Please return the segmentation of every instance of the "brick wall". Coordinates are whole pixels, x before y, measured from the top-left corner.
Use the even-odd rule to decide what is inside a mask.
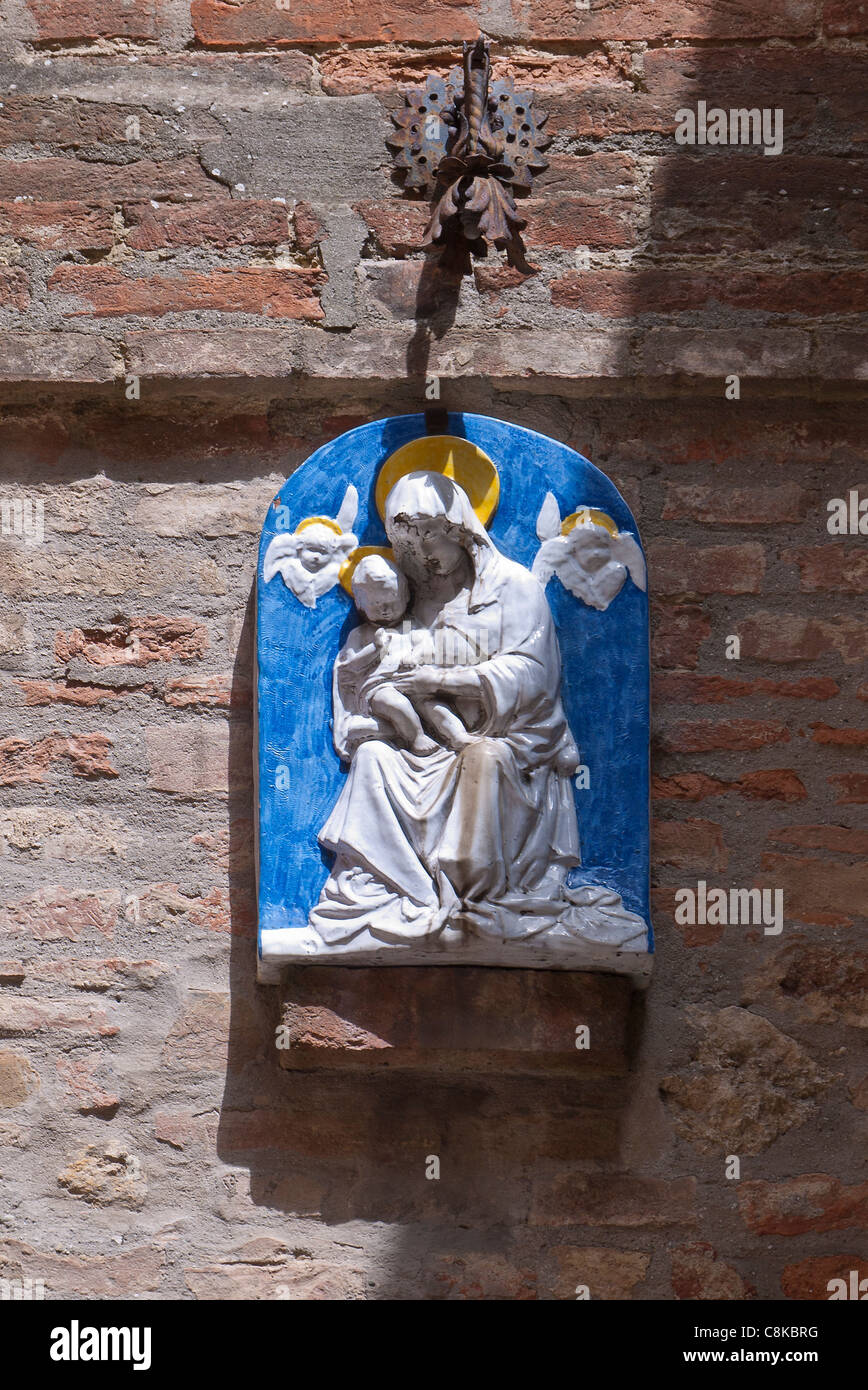
[[[767,5],[501,3],[388,7],[64,0],[6,0],[2,13],[0,208],[0,498],[44,503],[44,543],[0,539],[0,1168],[5,1186],[0,1275],[41,1277],[54,1294],[214,1297],[571,1297],[582,1282],[599,1298],[825,1297],[828,1279],[864,1265],[864,1149],[866,984],[865,537],[828,535],[826,502],[868,485],[865,472],[864,6],[784,0]],[[279,481],[324,439],[371,418],[420,408],[426,374],[441,377],[441,405],[499,415],[566,440],[614,477],[636,513],[649,551],[654,617],[655,984],[630,1012],[631,1067],[604,1080],[552,1076],[287,1073],[275,1061],[276,990],[254,986],[251,749],[251,587],[260,518]],[[448,67],[480,22],[496,41],[494,66],[532,84],[551,116],[550,168],[526,204],[531,276],[485,261],[464,284],[414,253],[426,208],[399,197],[383,146],[398,91]],[[787,918],[780,938],[750,927],[676,926],[674,890],[697,882],[783,888]],[[698,102],[782,108],[784,153],[675,145],[675,111]],[[441,1157],[441,1180],[425,1180],[426,1155]],[[725,1155],[741,1157],[741,1180],[726,1180]],[[741,376],[741,399],[724,398],[727,375]]]

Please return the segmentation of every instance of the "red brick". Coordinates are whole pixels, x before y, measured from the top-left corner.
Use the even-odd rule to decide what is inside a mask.
[[[669,110],[705,99],[709,107],[752,107],[758,87],[767,94],[766,106],[781,106],[786,99],[786,119],[789,130],[793,115],[816,109],[803,103],[820,97],[830,105],[844,93],[853,101],[864,91],[863,70],[859,53],[812,46],[810,64],[805,64],[803,52],[798,47],[740,46],[663,46],[648,50],[643,57],[643,87],[659,101],[665,101]]]
[[[115,1254],[97,1255],[57,1253],[55,1249],[39,1250],[21,1241],[10,1239],[0,1242],[0,1275],[8,1279],[29,1277],[42,1279],[53,1295],[68,1295],[110,1299],[137,1298],[157,1290],[166,1261],[165,1252],[154,1246],[132,1246]]]
[[[84,778],[115,777],[119,774],[107,759],[112,742],[107,735],[97,733],[66,736],[58,733],[53,733],[34,743],[15,737],[0,741],[0,785],[14,785],[25,782],[42,781],[49,766],[63,758],[70,762],[73,775]]]
[[[730,791],[734,784],[726,782],[703,773],[680,773],[667,778],[653,775],[651,783],[651,800],[670,800],[696,802],[712,796],[722,795]]]
[[[783,274],[740,272],[720,276],[706,271],[688,272],[667,269],[639,270],[610,269],[569,272],[552,282],[551,295],[554,305],[615,318],[630,318],[649,313],[671,315],[705,310],[717,304],[750,311],[787,315],[857,314],[868,309],[868,275],[831,274],[827,271],[790,272]],[[568,244],[586,244],[579,240]],[[630,242],[612,242],[620,246]]]
[[[770,1006],[795,1015],[799,1022],[813,1022],[863,1028],[868,1027],[868,951],[859,949],[848,943],[819,942],[797,938],[767,957],[744,986],[742,1003],[755,1003],[765,1010]]]
[[[691,668],[696,666],[702,644],[711,633],[711,620],[699,605],[657,599],[652,601],[652,657],[654,665],[658,667]]]
[[[95,667],[126,665],[141,667],[154,662],[187,661],[198,659],[209,649],[208,629],[201,623],[185,617],[158,614],[120,620],[107,627],[61,631],[55,636],[55,655],[58,661],[66,663],[78,658]]]
[[[213,1148],[216,1139],[217,1125],[216,1117],[211,1123],[206,1117],[188,1112],[175,1114],[161,1113],[154,1116],[154,1136],[157,1141],[179,1150]]]
[[[689,520],[712,524],[761,525],[778,525],[800,521],[806,516],[812,504],[812,496],[795,482],[768,487],[729,487],[700,484],[668,484],[662,520]]]
[[[75,989],[95,993],[115,992],[129,988],[151,990],[170,970],[156,960],[132,960],[117,958],[77,958],[73,959],[38,961],[28,965],[27,978],[56,986],[58,982]]]
[[[705,1241],[677,1247],[672,1253],[672,1289],[678,1299],[693,1300],[744,1300],[756,1297],[756,1289],[747,1283],[735,1269],[720,1258],[712,1246]]]
[[[112,209],[108,207],[92,206],[71,201],[57,203],[41,202],[3,202],[0,206],[0,236],[45,250],[58,249],[68,251],[101,250],[110,249],[113,243]]]
[[[56,1060],[56,1069],[58,1074],[66,1083],[68,1090],[75,1099],[79,1110],[85,1114],[95,1114],[105,1118],[111,1118],[120,1104],[120,1097],[113,1092],[106,1090],[94,1075],[101,1065],[100,1059],[84,1059],[59,1056]]]
[[[252,694],[250,687],[245,685],[233,685],[231,675],[220,675],[210,677],[180,678],[170,681],[165,688],[164,697],[166,703],[177,708],[201,707],[234,708],[250,707]]]
[[[617,134],[632,134],[643,132],[670,134],[675,130],[675,113],[679,104],[628,88],[620,89],[616,86],[592,85],[577,80],[575,86],[551,91],[536,86],[542,104],[549,114],[546,132],[549,136],[565,135],[572,139],[605,139]],[[646,64],[650,53],[645,55]]]
[[[741,794],[751,799],[760,800],[778,800],[789,803],[807,799],[807,790],[795,771],[787,769],[771,769],[751,772],[739,778],[736,784]]]
[[[868,830],[862,831],[841,826],[821,825],[798,825],[779,828],[770,832],[768,838],[772,842],[809,849],[824,849],[857,855],[868,854]]]
[[[530,1219],[533,1224],[545,1226],[573,1225],[629,1229],[658,1228],[695,1224],[696,1180],[691,1177],[670,1180],[614,1173],[580,1174],[567,1172],[538,1180],[534,1187]]]
[[[402,88],[420,88],[429,72],[446,77],[455,63],[455,55],[448,48],[411,51],[386,47],[373,49],[360,48],[324,53],[318,58],[323,91],[329,95],[355,95],[377,93],[390,105],[398,103]],[[556,55],[516,51],[507,54],[494,49],[492,66],[494,77],[512,76],[518,86],[545,90],[543,106],[552,113],[554,99],[570,97],[577,90],[622,87],[629,96],[632,92],[621,55],[597,50],[575,55]]]
[[[652,857],[655,864],[666,864],[691,872],[719,872],[726,868],[729,858],[720,826],[712,822],[698,819],[669,822],[655,820],[652,825]]]
[[[114,1035],[118,1030],[109,1024],[107,1015],[103,1009],[84,1005],[78,1000],[38,1000],[17,996],[0,997],[0,1037],[34,1037],[47,1033],[65,1033],[96,1038]]]
[[[762,611],[753,613],[738,622],[742,658],[784,663],[816,661],[820,657],[836,655],[848,664],[860,663],[868,657],[868,624],[858,619],[845,618],[825,620],[798,613]]]
[[[784,551],[782,558],[785,562],[798,564],[800,571],[800,587],[803,592],[835,591],[849,593],[868,593],[868,551],[865,547],[845,546],[839,542],[809,549]]]
[[[856,1271],[857,1281],[868,1280],[868,1262],[863,1254],[849,1254],[813,1256],[786,1266],[781,1274],[781,1287],[784,1297],[792,1300],[824,1301],[831,1297],[829,1286],[833,1280],[842,1280],[849,1292],[851,1271]]]
[[[638,169],[635,159],[627,153],[597,153],[579,156],[548,153],[548,169],[540,176],[536,186],[542,202],[563,193],[597,201],[618,197],[629,203],[635,198],[638,186]]]
[[[461,273],[445,268],[440,262],[413,260],[388,262],[364,261],[365,282],[371,297],[395,319],[416,319],[420,314],[426,316],[437,312],[445,300],[450,301],[456,299],[461,283]]]
[[[27,6],[37,25],[37,37],[43,41],[92,41],[102,38],[153,39],[159,37],[158,0],[27,0]]]
[[[242,7],[222,0],[192,0],[191,13],[197,42],[210,47],[234,48],[248,45],[319,44],[349,41],[384,43],[448,42],[453,48],[459,40],[474,38],[483,22],[478,6],[447,0],[414,1],[413,5],[358,6],[351,0],[310,0],[304,5],[293,4],[289,9],[278,9],[272,0],[248,0]]]
[[[628,1301],[634,1299],[634,1290],[645,1280],[651,1260],[651,1252],[619,1249],[608,1246],[591,1246],[559,1245],[549,1251],[554,1267],[554,1276],[551,1281],[549,1296],[557,1300],[574,1301],[578,1287],[587,1288],[592,1301]]]
[[[29,279],[27,274],[23,269],[17,268],[1,267],[0,272],[0,307],[15,309],[22,311],[26,310],[30,304]]]
[[[784,724],[771,720],[758,720],[746,719],[682,721],[674,724],[660,736],[660,745],[665,751],[687,753],[705,752],[719,750],[748,751],[790,741],[790,735]]]
[[[813,0],[776,0],[759,10],[748,0],[739,0],[710,14],[706,6],[695,0],[628,0],[616,5],[595,5],[587,10],[577,10],[570,0],[530,0],[516,9],[522,33],[537,39],[565,41],[614,40],[707,39],[711,37],[743,40],[756,37],[813,35],[816,9]]]
[[[868,8],[863,0],[826,0],[823,9],[823,26],[826,33],[834,37],[853,37],[868,33]]]
[[[773,247],[805,242],[806,228],[816,221],[820,229],[813,237],[819,249],[828,245],[829,235],[836,234],[843,239],[855,228],[854,247],[865,237],[864,218],[859,217],[865,185],[863,160],[821,156],[758,157],[756,153],[738,154],[711,149],[704,156],[690,157],[683,152],[656,160],[652,168],[652,207],[660,212],[652,218],[652,241],[669,250],[680,249],[696,254],[752,249],[767,253]]]
[[[365,202],[358,204],[356,209],[364,219],[372,234],[378,252],[388,257],[403,257],[419,250],[422,237],[430,217],[430,209],[427,203],[404,201],[393,199],[385,203]],[[296,208],[296,220],[300,214]]]
[[[734,791],[750,799],[796,802],[807,798],[807,790],[794,771],[783,769],[754,771],[730,782],[701,773],[679,773],[667,778],[656,776],[652,778],[651,793],[653,799],[695,802]]]
[[[469,1253],[460,1255],[442,1254],[437,1256],[431,1279],[431,1294],[422,1293],[420,1297],[429,1297],[438,1301],[454,1300],[523,1301],[538,1299],[538,1272],[531,1266],[514,1264],[502,1255],[487,1253]]]
[[[868,729],[852,728],[836,728],[823,724],[811,724],[813,741],[823,745],[850,748],[868,747]]]
[[[204,202],[183,206],[175,204],[152,206],[150,202],[129,205],[124,208],[124,216],[131,229],[125,237],[126,245],[139,250],[153,250],[167,247],[208,245],[220,248],[248,245],[255,246],[277,246],[289,240],[286,208],[276,203],[248,199],[243,200]]]
[[[759,543],[703,548],[678,542],[658,541],[651,544],[648,551],[650,588],[657,594],[760,593],[765,570],[765,550]]]
[[[868,860],[853,865],[814,858],[802,858],[774,853],[764,853],[761,862],[766,884],[783,889],[785,918],[820,926],[850,926],[854,917],[868,914]]]
[[[827,778],[828,782],[837,789],[838,795],[835,805],[862,804],[868,804],[868,774],[858,773],[833,774]]]
[[[738,699],[765,696],[826,701],[840,693],[840,687],[833,679],[821,677],[806,677],[793,681],[780,681],[764,678],[746,680],[689,672],[658,672],[653,679],[653,692],[655,701],[670,701],[674,703],[707,704],[724,704]]]
[[[278,318],[318,320],[323,315],[315,291],[322,281],[322,272],[295,268],[262,268],[250,266],[212,270],[205,274],[188,271],[173,276],[153,275],[142,277],[127,276],[109,266],[59,266],[47,282],[49,290],[59,294],[76,296],[86,301],[89,308],[65,310],[67,314],[75,316],[92,312],[102,316],[137,315],[147,317],[159,317],[165,314],[207,310],[229,313],[246,313]]]
[[[213,198],[215,185],[195,160],[157,162],[145,159],[122,165],[58,158],[21,160],[0,160],[0,200],[29,197],[49,204],[77,200],[87,203],[125,202],[146,199],[167,199],[182,202],[195,198]]]
[[[5,930],[16,935],[26,931],[39,941],[76,940],[84,933],[96,932],[107,938],[111,938],[119,919],[120,903],[120,891],[108,890],[100,893],[70,892],[59,886],[42,889],[28,898],[7,905],[0,909],[0,921]]]
[[[7,146],[25,144],[60,147],[74,152],[106,145],[124,145],[134,158],[171,146],[166,132],[171,128],[157,114],[140,105],[127,105],[112,101],[80,100],[68,97],[26,96],[7,92],[0,108],[0,143]],[[127,123],[132,117],[139,123],[136,142],[127,141]]]
[[[822,1174],[807,1174],[778,1182],[756,1181],[742,1182],[738,1189],[739,1209],[746,1226],[756,1234],[789,1236],[848,1229],[868,1229],[868,1183],[846,1188],[838,1179]]]
[[[303,201],[299,201],[295,205],[293,212],[296,244],[301,251],[308,253],[315,249],[326,230],[325,224],[311,205]]]
[[[49,706],[55,704],[67,704],[84,708],[98,706],[117,701],[130,692],[130,687],[110,688],[86,684],[76,685],[39,680],[26,680],[20,679],[16,682],[20,685],[25,696],[25,704],[29,706]],[[134,687],[134,693],[148,693],[152,687],[146,685]]]
[[[254,832],[252,818],[235,815],[230,817],[229,825],[216,832],[204,831],[192,836],[191,843],[203,849],[210,862],[232,875],[238,880],[243,876],[250,882],[254,861]]]
[[[507,265],[487,265],[483,263],[478,263],[473,266],[474,281],[479,292],[489,294],[499,294],[506,290],[513,289],[522,284],[528,278],[527,274],[515,267]]]
[[[521,214],[528,222],[522,237],[528,247],[574,249],[581,246],[594,250],[620,249],[635,245],[637,240],[636,210],[633,204],[612,199],[596,202],[583,197],[552,196],[522,202]],[[564,284],[568,276],[552,285],[552,298],[554,303],[578,308],[587,307],[581,304],[572,304],[556,295],[555,286]]]

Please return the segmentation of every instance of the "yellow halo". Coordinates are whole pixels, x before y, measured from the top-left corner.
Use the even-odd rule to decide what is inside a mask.
[[[295,535],[314,525],[319,524],[324,525],[340,536],[343,534],[341,528],[334,519],[322,516],[315,516],[304,519],[296,528]]]
[[[339,581],[346,592],[352,595],[352,579],[356,568],[361,561],[368,556],[376,554],[381,555],[394,563],[395,559],[393,550],[389,547],[373,546],[365,546],[354,549],[339,570]]]
[[[609,515],[597,509],[582,507],[565,519],[561,525],[561,534],[566,535],[578,525],[594,524],[604,529],[614,536],[619,534],[617,525]]]
[[[479,448],[463,438],[446,435],[434,435],[416,439],[400,448],[385,461],[378,476],[375,493],[376,505],[381,517],[385,519],[385,503],[391,489],[401,477],[416,471],[438,472],[454,480],[465,491],[480,522],[485,526],[494,513],[499,499],[499,478],[497,470],[491,459]]]

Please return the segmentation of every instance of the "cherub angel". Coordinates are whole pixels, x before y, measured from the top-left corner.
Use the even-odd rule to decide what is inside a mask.
[[[347,488],[336,519],[323,516],[310,517],[301,522],[294,532],[281,532],[272,539],[266,550],[263,563],[263,577],[266,584],[279,572],[290,591],[308,608],[315,608],[317,600],[337,584],[341,568],[359,543],[352,529],[358,512],[358,492],[351,483]]]
[[[582,508],[562,523],[558,504],[554,494],[547,492],[535,526],[541,545],[532,567],[532,573],[544,587],[554,573],[573,595],[597,610],[604,611],[622,589],[628,575],[641,591],[646,589],[646,566],[640,546],[632,533],[618,531],[612,519],[596,509]]]

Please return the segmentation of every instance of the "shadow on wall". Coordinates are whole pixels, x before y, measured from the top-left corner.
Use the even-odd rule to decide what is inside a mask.
[[[547,1211],[557,1204],[561,1164],[591,1172],[618,1161],[623,1116],[629,1104],[630,1075],[578,1081],[573,1076],[429,1074],[383,1070],[360,1073],[282,1071],[275,1040],[279,1002],[279,989],[255,984],[255,891],[251,823],[252,755],[250,720],[241,717],[230,720],[229,829],[231,935],[230,960],[231,1011],[226,1078],[217,1138],[218,1155],[230,1170],[220,1175],[222,1210],[250,1220],[251,1205],[300,1219],[315,1217],[327,1227],[358,1221],[396,1226],[396,1232],[359,1237],[359,1263],[373,1297],[442,1297],[465,1278],[462,1250],[477,1260],[481,1244],[496,1269],[516,1240],[516,1229],[536,1219],[544,1231]],[[233,674],[233,697],[250,689],[253,665],[254,595],[250,593]],[[538,1295],[538,1257],[529,1253],[517,1296]],[[309,1249],[310,1225],[289,1223],[286,1239],[291,1248]],[[634,996],[632,1050],[641,1036],[642,996]],[[431,1179],[430,1159],[438,1159],[440,1178]],[[331,1237],[318,1238],[333,1259]],[[560,1276],[555,1269],[549,1280],[554,1289]],[[511,1253],[505,1267],[515,1277]]]

